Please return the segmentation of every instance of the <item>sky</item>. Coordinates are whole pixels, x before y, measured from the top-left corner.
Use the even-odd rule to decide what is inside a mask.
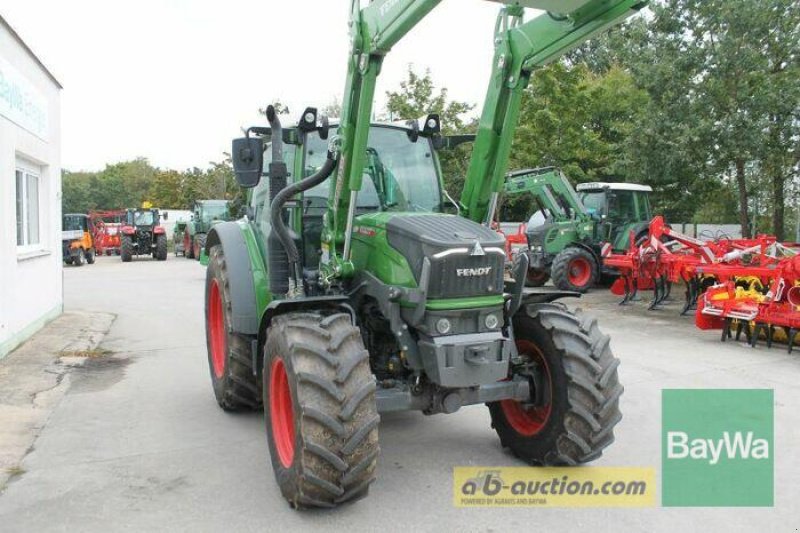
[[[106,165],[143,156],[156,166],[181,170],[196,166],[204,169],[210,161],[221,160],[242,127],[265,123],[257,110],[278,99],[289,107],[293,123],[306,106],[324,106],[342,98],[349,45],[347,24],[350,0],[11,0],[2,0],[0,12],[62,84],[62,167],[69,170],[100,170]],[[499,4],[478,0],[445,0],[386,57],[376,93],[376,110],[383,109],[386,91],[398,89],[410,63],[419,71],[430,69],[437,87],[447,86],[450,98],[478,104],[485,95],[492,55],[492,35]]]

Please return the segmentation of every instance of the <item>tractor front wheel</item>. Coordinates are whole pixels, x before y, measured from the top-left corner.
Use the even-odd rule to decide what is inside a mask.
[[[364,497],[374,478],[379,449],[378,438],[378,417],[375,396],[376,383],[370,369],[368,352],[364,348],[359,329],[353,326],[349,314],[322,315],[307,313],[292,313],[276,317],[269,328],[264,349],[263,393],[267,432],[274,474],[283,495],[293,507],[330,507]]]
[[[547,466],[572,465],[596,460],[614,439],[613,429],[621,419],[619,399],[623,389],[618,380],[617,369],[619,362],[611,352],[608,336],[601,333],[595,319],[578,312],[572,313],[565,306],[557,304],[530,305],[514,317],[514,334],[518,351],[523,362],[513,370],[537,383],[543,388],[538,398],[529,402],[506,400],[488,404],[493,426],[499,435],[502,446],[510,449],[513,454],[531,464]]]
[[[86,258],[85,253],[83,249],[78,249],[78,253],[77,254],[74,258],[73,262],[75,266],[83,266],[86,262]]]
[[[91,264],[90,265],[95,263],[95,251],[94,249],[90,249],[85,255],[87,264]]]
[[[156,238],[156,246],[154,254],[154,258],[160,261],[166,261],[168,253],[167,239],[165,234],[159,234]]]
[[[550,273],[545,270],[540,270],[532,268],[529,268],[526,277],[526,286],[533,287],[540,287],[545,285],[550,278]]]
[[[206,234],[197,234],[194,239],[193,244],[193,257],[199,261],[206,242]]]
[[[121,239],[120,248],[120,254],[122,262],[129,262],[132,260],[133,250],[133,244],[131,236],[127,235],[122,235]]]
[[[551,274],[555,286],[562,290],[574,291],[583,293],[590,289],[596,282],[598,275],[599,267],[594,257],[588,250],[578,247],[568,247],[560,252],[555,258],[551,268]]]
[[[217,244],[211,251],[210,260],[206,274],[206,302],[205,309],[208,358],[213,390],[218,403],[225,411],[239,411],[259,408],[261,404],[261,392],[254,373],[251,346],[251,338],[233,331],[231,321],[232,309],[228,271],[222,246]]]

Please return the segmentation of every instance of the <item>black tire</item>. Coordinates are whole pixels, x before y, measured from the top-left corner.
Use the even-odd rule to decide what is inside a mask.
[[[129,262],[132,260],[133,250],[133,244],[131,236],[127,235],[122,235],[120,242],[120,255],[122,262]]]
[[[68,257],[64,259],[65,264],[70,265],[72,265],[73,261],[74,260],[70,257]]]
[[[526,276],[526,280],[525,285],[529,287],[540,287],[545,285],[550,278],[550,273],[546,271],[529,268]]]
[[[551,274],[554,285],[559,289],[584,293],[594,286],[599,274],[599,266],[593,254],[584,248],[576,247],[568,247],[561,251],[555,258],[551,267]]]
[[[537,304],[520,311],[514,318],[514,334],[520,353],[535,354],[536,350],[542,359],[550,387],[541,406],[530,409],[515,401],[489,403],[492,425],[499,435],[502,446],[510,449],[513,454],[531,464],[548,466],[573,465],[594,460],[602,455],[602,451],[614,441],[613,429],[622,417],[619,408],[619,400],[624,388],[619,383],[617,372],[619,360],[614,357],[609,345],[609,337],[601,333],[594,318],[579,311],[571,312],[561,304]],[[519,412],[526,416],[520,421]]]
[[[348,314],[323,315],[307,313],[294,313],[276,317],[269,328],[264,349],[263,392],[267,431],[273,469],[283,495],[294,508],[329,507],[364,497],[374,479],[379,450],[378,433],[379,418],[375,398],[376,383],[369,366],[369,353],[365,350],[358,328],[353,326]],[[281,456],[281,450],[285,452],[289,442],[292,454]],[[291,407],[287,419],[285,415],[287,406]],[[283,447],[276,440],[282,437]]]
[[[83,249],[79,249],[77,254],[73,259],[73,263],[74,265],[79,267],[83,266],[86,262],[86,258],[85,253]]]
[[[207,235],[203,233],[200,233],[195,236],[193,243],[193,257],[199,261],[202,255],[202,251],[205,247],[206,239]]]
[[[193,250],[194,246],[194,240],[193,238],[190,234],[188,237],[188,242],[189,246],[185,246],[184,251],[184,257],[188,259],[193,259],[194,257]],[[185,239],[183,244],[186,244],[187,239]]]
[[[206,278],[205,314],[206,320],[206,334],[209,368],[215,397],[221,408],[227,411],[257,410],[261,405],[261,391],[253,369],[252,347],[251,337],[234,332],[232,328],[231,319],[232,310],[227,267],[223,250],[221,245],[212,247]],[[219,308],[215,308],[215,298],[219,298]]]
[[[156,236],[156,247],[154,253],[154,258],[160,261],[166,261],[168,254],[168,248],[167,239],[165,234],[160,234]]]
[[[90,249],[86,254],[85,256],[87,264],[91,264],[90,265],[95,263],[95,251],[94,249]]]

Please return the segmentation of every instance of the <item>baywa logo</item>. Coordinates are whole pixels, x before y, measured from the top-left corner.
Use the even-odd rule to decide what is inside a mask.
[[[773,422],[773,390],[739,390],[721,389],[717,390],[664,390],[662,394],[662,504],[666,506],[773,506]]]

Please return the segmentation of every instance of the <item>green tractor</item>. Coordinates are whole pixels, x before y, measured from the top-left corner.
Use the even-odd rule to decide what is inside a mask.
[[[380,413],[413,410],[427,414],[452,413],[467,405],[486,404],[501,445],[528,463],[540,465],[572,465],[595,460],[613,440],[613,429],[620,420],[618,362],[596,320],[555,301],[577,293],[524,287],[528,256],[520,257],[512,279],[504,279],[505,239],[490,228],[502,189],[521,96],[534,70],[596,33],[635,13],[643,4],[638,0],[504,1],[496,24],[494,68],[460,202],[454,202],[443,189],[439,153],[464,139],[441,136],[439,116],[399,124],[371,123],[374,90],[383,59],[395,43],[440,2],[436,0],[393,0],[364,6],[354,0],[351,17],[352,45],[341,122],[332,125],[313,108],[306,109],[295,125],[284,127],[273,106],[266,108],[269,125],[248,127],[246,137],[234,140],[231,153],[238,184],[249,191],[246,217],[213,226],[205,244],[209,260],[205,288],[206,338],[211,381],[217,402],[224,410],[264,409],[272,467],[281,492],[293,507],[331,507],[365,496],[376,474]],[[524,21],[524,6],[561,10]]]
[[[198,200],[193,203],[191,220],[186,224],[184,231],[183,246],[184,256],[191,259],[200,259],[201,253],[204,248],[208,233],[214,225],[224,221],[230,221],[232,218],[229,212],[229,200]]]
[[[186,256],[185,233],[188,223],[186,220],[177,220],[173,227],[173,233],[172,237],[175,256],[182,255]]]
[[[652,218],[649,195],[653,191],[649,186],[626,183],[582,183],[574,189],[567,178],[560,170],[550,167],[515,172],[509,175],[504,186],[505,199],[520,197],[513,208],[517,212],[524,212],[530,217],[519,235],[510,237],[511,241],[521,241],[524,245],[514,250],[524,250],[529,259],[528,286],[542,286],[551,278],[558,289],[585,292],[597,282],[601,275],[615,275],[613,271],[604,269],[601,257],[603,248],[608,246],[616,252],[628,249],[631,231],[638,241],[646,236],[648,225]]]

